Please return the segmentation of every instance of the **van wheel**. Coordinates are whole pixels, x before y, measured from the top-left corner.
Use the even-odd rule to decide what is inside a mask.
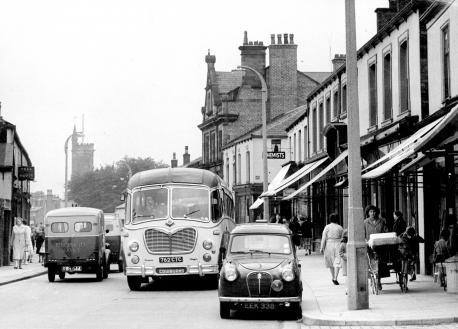
[[[108,266],[104,260],[103,265],[103,279],[107,279],[109,274],[110,266],[108,262]]]
[[[59,278],[62,280],[66,279],[65,278],[65,272],[61,271],[60,273],[59,271]]]
[[[123,262],[122,261],[118,261],[118,268],[119,272],[123,272]]]
[[[103,279],[103,266],[101,264],[97,264],[99,265],[96,265],[96,281],[102,281]]]
[[[226,319],[230,318],[230,307],[229,303],[225,302],[220,302],[220,316],[222,319]]]
[[[141,284],[141,277],[137,276],[127,276],[127,279],[128,285],[131,291],[136,291],[140,290]]]
[[[55,276],[56,272],[54,268],[55,267],[48,267],[48,281],[50,282],[54,282],[55,280]]]

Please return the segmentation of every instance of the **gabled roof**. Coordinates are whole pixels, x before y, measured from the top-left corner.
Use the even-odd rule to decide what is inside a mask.
[[[224,94],[229,92],[242,85],[242,80],[243,72],[239,70],[234,70],[230,72],[216,71],[216,83],[218,87],[218,90],[220,94]]]
[[[316,82],[321,84],[324,81],[334,72],[305,72],[297,71],[303,74],[316,81]]]
[[[285,112],[277,116],[269,122],[267,124],[267,133],[268,137],[277,136],[286,136],[286,129],[290,124],[296,120],[306,111],[307,107],[306,105],[302,105],[291,110]],[[233,145],[255,137],[258,137],[262,135],[262,124],[259,124],[251,130],[246,133],[235,138],[222,148],[225,149]]]

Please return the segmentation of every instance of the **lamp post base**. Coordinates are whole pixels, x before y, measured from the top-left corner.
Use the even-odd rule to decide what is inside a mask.
[[[369,309],[368,286],[368,269],[366,252],[367,254],[367,247],[365,242],[348,241],[347,246],[348,271],[347,286],[348,291],[347,304],[347,308],[351,310]]]

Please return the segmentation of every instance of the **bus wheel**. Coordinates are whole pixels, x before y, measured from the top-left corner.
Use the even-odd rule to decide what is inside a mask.
[[[103,279],[103,266],[101,264],[97,264],[96,267],[96,281],[102,281]]]
[[[62,280],[66,279],[65,278],[65,272],[61,271],[60,273],[59,271],[59,278]]]
[[[141,282],[141,277],[137,276],[127,276],[127,279],[128,285],[131,291],[136,291],[140,290],[141,285],[142,281]]]
[[[55,267],[49,266],[48,269],[48,281],[50,282],[54,282],[55,280],[55,276],[56,272],[54,268]]]

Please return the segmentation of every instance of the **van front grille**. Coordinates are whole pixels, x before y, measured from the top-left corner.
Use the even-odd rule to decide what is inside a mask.
[[[149,229],[145,231],[145,238],[146,246],[149,252],[155,254],[169,254],[188,253],[192,252],[196,243],[196,230],[192,228],[185,228],[170,234],[164,232],[153,229]]]

